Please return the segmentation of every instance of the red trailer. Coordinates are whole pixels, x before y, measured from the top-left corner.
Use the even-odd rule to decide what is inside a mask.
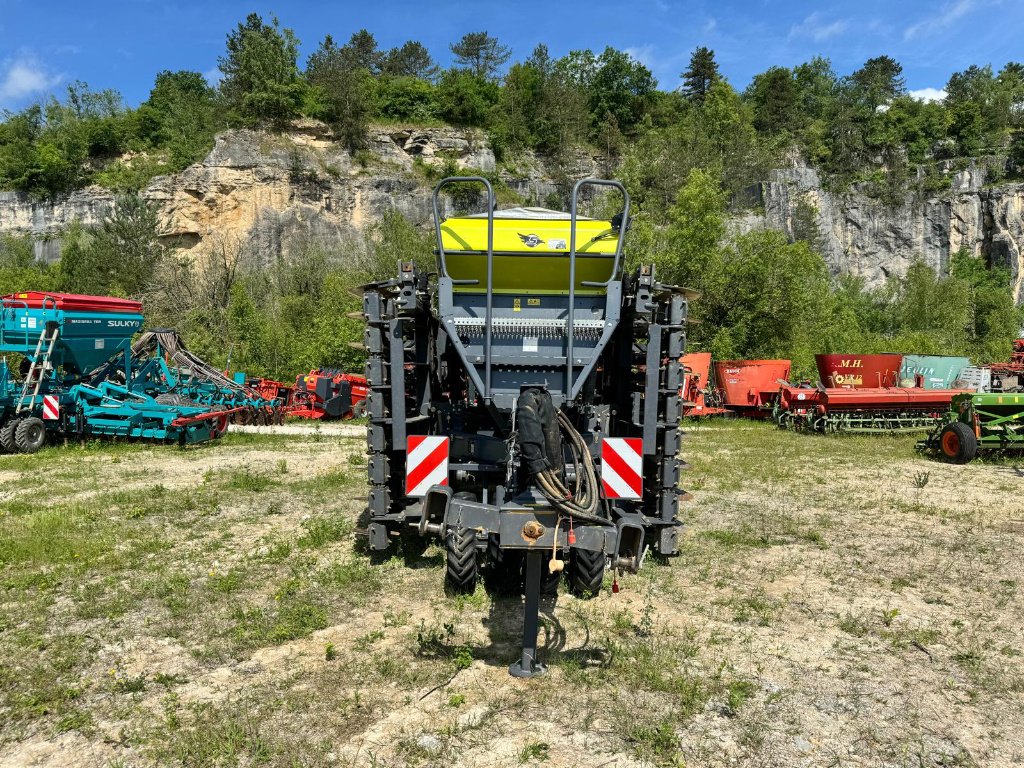
[[[726,408],[745,415],[768,415],[778,394],[780,380],[786,381],[790,378],[791,360],[731,360],[714,362],[716,387],[721,395],[722,405]]]
[[[886,433],[926,431],[934,428],[949,412],[952,398],[965,390],[886,387],[818,387],[782,385],[774,411],[776,420],[781,427],[820,432],[859,432]]]
[[[836,388],[875,388],[898,387],[903,360],[903,354],[877,354],[861,355],[839,354],[818,354],[815,358],[820,380],[825,387]]]
[[[711,361],[711,353],[702,352],[684,354],[680,359],[684,369],[683,385],[680,394],[684,402],[683,416],[693,417],[723,415],[730,413],[726,408],[721,407],[721,399],[717,390],[713,387],[710,379]]]

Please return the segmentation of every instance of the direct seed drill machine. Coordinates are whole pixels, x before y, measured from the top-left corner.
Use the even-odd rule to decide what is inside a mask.
[[[148,394],[134,391],[112,379],[104,361],[121,355],[120,382],[132,381],[130,342],[143,323],[140,302],[117,298],[29,291],[0,298],[0,353],[19,355],[18,375],[10,368],[6,357],[0,364],[0,449],[6,452],[32,453],[40,449],[48,436],[65,439],[110,438],[176,442],[182,445],[208,441],[224,433],[228,416],[203,407],[161,403]]]
[[[446,587],[453,592],[473,591],[479,577],[503,592],[526,595],[522,657],[509,668],[513,676],[530,677],[544,671],[536,656],[540,594],[556,590],[563,574],[574,594],[591,596],[601,590],[606,570],[636,572],[649,549],[666,556],[677,553],[680,391],[689,291],[659,282],[651,265],[624,275],[622,249],[629,222],[629,197],[620,182],[586,179],[573,186],[569,213],[530,208],[497,211],[491,183],[476,176],[444,178],[433,191],[433,207],[438,248],[436,274],[402,262],[397,277],[365,286],[368,399],[369,496],[366,534],[370,550],[382,551],[407,534],[439,538],[446,551]],[[486,213],[441,219],[441,193],[451,185],[482,185],[486,194]],[[609,220],[586,218],[577,213],[581,191],[588,188],[621,194],[622,210]]]

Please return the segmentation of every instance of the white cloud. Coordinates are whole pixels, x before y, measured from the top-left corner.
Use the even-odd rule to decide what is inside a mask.
[[[625,53],[645,66],[653,70],[658,63],[654,54],[654,48],[651,44],[647,44],[637,47],[628,47],[624,49]]]
[[[202,73],[204,77],[210,86],[215,87],[219,85],[224,75],[218,67],[214,67]]]
[[[927,102],[937,102],[942,101],[946,98],[947,94],[945,90],[929,87],[913,90],[908,91],[908,95],[920,101]]]
[[[807,17],[798,25],[791,27],[788,37],[809,37],[818,43],[840,34],[847,28],[848,24],[846,20],[838,19],[829,22],[822,13],[816,11]]]
[[[60,83],[63,79],[63,75],[51,73],[30,54],[20,54],[18,58],[6,60],[3,65],[3,71],[0,75],[0,104],[6,104],[22,100],[26,98],[49,90]]]
[[[717,26],[717,20],[712,17],[704,24],[703,29],[703,33],[709,33],[715,30]]]
[[[907,27],[903,35],[906,40],[921,36],[929,36],[947,29],[975,8],[978,0],[956,0],[946,4],[934,15]]]

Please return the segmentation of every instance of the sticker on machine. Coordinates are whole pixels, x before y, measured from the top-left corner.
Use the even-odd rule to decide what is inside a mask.
[[[407,451],[405,492],[408,497],[424,497],[432,485],[448,485],[449,439],[445,437],[420,435],[407,437]]]
[[[44,395],[43,400],[42,416],[44,420],[58,420],[60,416],[59,398],[55,395]]]
[[[602,439],[601,456],[601,477],[605,498],[640,499],[643,493],[642,468],[643,463],[641,438],[606,438]]]
[[[522,350],[524,352],[538,352],[539,344],[539,337],[523,337]]]

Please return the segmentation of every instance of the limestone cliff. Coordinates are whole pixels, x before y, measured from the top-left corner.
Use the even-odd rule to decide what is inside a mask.
[[[951,191],[935,198],[917,199],[911,196],[899,207],[891,207],[855,189],[848,194],[834,195],[825,190],[815,169],[800,166],[772,171],[768,180],[758,187],[764,215],[747,215],[736,220],[740,231],[763,226],[781,230],[793,237],[798,224],[798,212],[803,202],[806,210],[816,211],[817,228],[826,261],[833,272],[861,276],[869,286],[880,286],[889,275],[902,275],[917,258],[943,273],[948,272],[950,255],[965,247],[972,255],[1010,270],[1018,303],[1024,302],[1024,184],[985,185],[986,169],[973,165],[954,175]]]
[[[362,234],[389,210],[398,210],[418,226],[430,223],[430,178],[446,166],[494,172],[495,157],[482,133],[448,128],[377,128],[370,132],[368,147],[354,157],[334,143],[323,125],[307,121],[283,136],[241,130],[222,133],[207,158],[179,173],[155,178],[141,194],[158,205],[167,242],[186,251],[223,241],[242,244],[264,264],[290,252],[297,243],[313,239],[337,250],[359,246]],[[944,273],[951,255],[961,248],[1010,270],[1017,302],[1024,302],[1024,184],[987,185],[985,168],[973,165],[955,175],[951,192],[929,199],[908,198],[901,207],[892,208],[856,189],[840,196],[827,191],[815,171],[796,162],[791,167],[775,170],[757,188],[755,213],[735,217],[736,229],[776,228],[795,236],[807,211],[814,211],[822,250],[832,272],[862,276],[869,285],[878,286],[890,275],[901,275],[918,258]],[[33,234],[38,257],[53,260],[59,257],[59,233],[74,220],[89,226],[100,221],[115,199],[109,191],[93,187],[54,201],[36,202],[16,192],[0,192],[0,232]],[[501,169],[501,180],[529,204],[553,204],[564,196],[567,181],[599,173],[600,159],[582,152],[555,170],[532,155],[517,160],[515,171]]]
[[[159,206],[163,233],[170,244],[185,251],[215,242],[228,241],[250,246],[248,251],[264,262],[288,253],[297,242],[313,239],[335,247],[349,247],[390,209],[399,211],[416,224],[427,224],[431,218],[430,175],[445,166],[487,172],[496,170],[495,156],[481,134],[449,128],[373,130],[367,148],[354,157],[331,140],[322,124],[308,122],[281,136],[241,130],[219,134],[213,149],[204,160],[174,175],[155,177],[140,195]],[[34,235],[37,256],[49,260],[59,258],[59,233],[75,219],[87,226],[98,223],[114,202],[114,194],[97,186],[51,201],[34,201],[18,192],[0,192],[0,232]],[[559,189],[538,159],[527,157],[517,173],[502,172],[503,182],[525,199],[538,205]],[[568,173],[593,174],[595,160],[582,154]]]

